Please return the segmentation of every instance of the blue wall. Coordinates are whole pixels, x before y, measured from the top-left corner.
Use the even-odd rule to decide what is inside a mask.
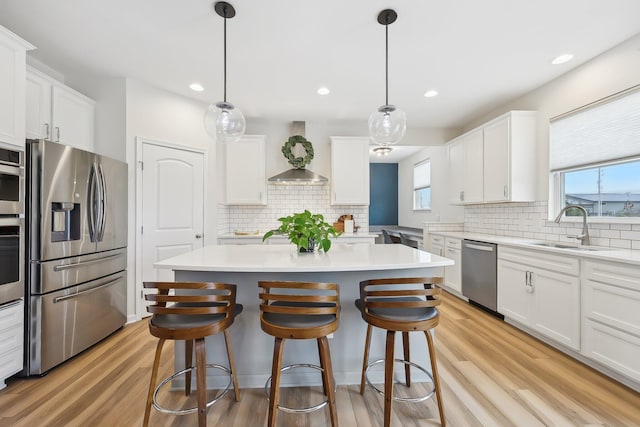
[[[369,218],[369,225],[398,225],[398,164],[374,163],[370,163],[370,195]]]

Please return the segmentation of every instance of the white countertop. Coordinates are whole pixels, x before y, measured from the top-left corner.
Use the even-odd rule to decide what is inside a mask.
[[[262,238],[265,233],[263,233],[244,235],[245,234],[239,235],[232,232],[230,233],[221,234],[217,236],[220,239],[239,239],[258,240],[262,241]],[[355,232],[353,233],[343,233],[336,238],[338,239],[345,237],[377,238],[378,234],[377,233]],[[268,239],[281,239],[286,240],[288,236],[276,234]]]
[[[347,244],[334,243],[328,253],[318,252],[307,254],[298,254],[294,245],[213,245],[155,263],[155,268],[189,271],[246,272],[325,272],[386,270],[437,267],[455,264],[452,260],[403,245]]]
[[[616,248],[596,247],[591,247],[598,250],[580,250],[580,245],[574,245],[577,249],[560,248],[548,247],[536,245],[536,243],[542,243],[542,240],[518,238],[503,236],[460,232],[434,231],[429,234],[435,235],[480,241],[525,249],[531,249],[565,255],[577,256],[583,258],[604,261],[612,261],[640,265],[640,251]],[[555,243],[573,245],[569,242],[557,242],[549,242],[550,243]]]

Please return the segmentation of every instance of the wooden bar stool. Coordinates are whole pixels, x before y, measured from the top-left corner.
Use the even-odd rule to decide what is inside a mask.
[[[327,336],[337,330],[340,310],[338,285],[331,283],[292,282],[272,281],[260,281],[259,286],[262,290],[260,294],[260,318],[262,330],[275,338],[271,377],[267,385],[270,381],[268,427],[274,427],[278,409],[288,412],[303,413],[315,411],[328,404],[332,427],[338,426],[335,404],[335,385]],[[323,388],[327,399],[319,405],[307,408],[294,409],[279,405],[281,372],[298,366],[314,367],[322,371]],[[282,367],[282,359],[285,339],[317,339],[320,367],[313,365],[291,365]]]
[[[440,304],[439,296],[442,290],[434,285],[442,284],[442,277],[430,278],[394,278],[369,280],[360,282],[360,299],[355,301],[356,306],[361,312],[362,318],[368,323],[361,380],[360,393],[364,394],[365,380],[377,391],[384,394],[384,427],[390,427],[392,404],[393,400],[407,402],[418,402],[429,399],[435,392],[442,426],[446,425],[436,361],[436,356],[430,330],[439,324],[439,312],[435,307]],[[405,379],[407,387],[411,387],[410,369],[412,365],[433,379],[433,390],[425,396],[414,398],[401,398],[393,396],[393,378],[394,362],[404,363],[405,369]],[[413,331],[423,331],[426,337],[432,370],[431,375],[422,367],[410,361],[409,333]],[[371,363],[368,362],[371,336],[373,326],[386,330],[385,358]],[[385,366],[384,393],[368,381],[367,374],[368,368],[383,361]],[[404,359],[394,359],[395,332],[402,332],[403,340]],[[419,290],[415,285],[423,285]]]
[[[236,401],[241,400],[237,383],[236,372],[228,329],[233,323],[235,318],[242,310],[242,305],[236,303],[236,285],[216,283],[144,282],[144,289],[158,289],[158,294],[145,294],[145,299],[156,303],[147,307],[148,312],[153,314],[149,321],[149,329],[151,334],[159,339],[155,354],[145,411],[143,426],[148,426],[152,406],[161,412],[182,415],[198,411],[198,425],[202,427],[206,426],[207,408],[222,398],[229,389],[232,381]],[[179,375],[185,374],[185,396],[191,393],[191,372],[196,369],[197,407],[181,410],[170,410],[159,405],[156,398],[159,390]],[[175,340],[185,340],[185,369],[177,372],[165,379],[156,387],[157,376],[162,348],[166,339]],[[219,333],[224,332],[229,364],[229,368],[220,365],[206,364],[206,354],[205,337]],[[226,388],[211,401],[206,401],[206,367],[214,368],[227,372],[230,378]],[[196,366],[192,367],[192,355],[195,342]]]

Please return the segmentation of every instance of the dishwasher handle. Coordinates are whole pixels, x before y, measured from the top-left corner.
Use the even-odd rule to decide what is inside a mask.
[[[494,248],[494,246],[483,246],[475,244],[465,242],[464,244],[466,248],[472,249],[485,251],[489,252],[493,252]]]

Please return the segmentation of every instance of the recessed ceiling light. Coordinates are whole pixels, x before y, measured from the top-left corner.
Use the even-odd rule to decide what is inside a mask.
[[[373,152],[376,156],[385,156],[389,154],[393,149],[392,147],[384,146],[379,146],[381,147],[377,147],[372,150]]]
[[[317,89],[317,93],[320,95],[326,95],[330,93],[330,92],[329,88],[323,86]]]
[[[574,55],[572,54],[562,54],[553,59],[551,62],[553,65],[557,65],[565,63],[569,61],[573,58]]]
[[[204,91],[204,87],[201,84],[197,83],[194,83],[190,84],[189,88],[193,90],[193,91],[200,92]]]
[[[439,93],[435,90],[427,90],[429,91],[425,92],[424,96],[428,98],[437,96],[438,94]]]

